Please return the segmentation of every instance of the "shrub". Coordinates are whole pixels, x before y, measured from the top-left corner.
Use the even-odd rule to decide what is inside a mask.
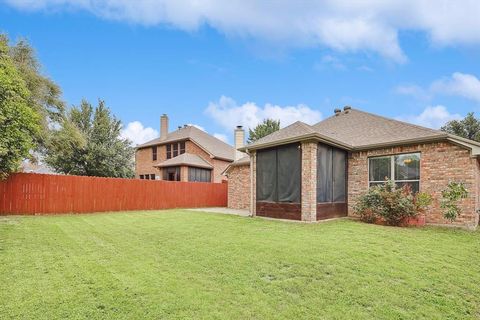
[[[400,225],[406,218],[415,217],[427,207],[431,204],[432,200],[431,195],[424,193],[413,193],[409,186],[405,186],[398,188],[393,181],[387,180],[384,184],[371,187],[365,194],[361,195],[354,208],[355,213],[359,216],[361,220],[370,223],[380,219],[384,220],[389,225]]]
[[[457,217],[461,211],[460,207],[458,205],[458,201],[462,199],[467,198],[468,194],[468,190],[466,188],[464,183],[460,182],[450,182],[446,189],[442,190],[442,198],[440,206],[442,208],[444,217],[450,221],[454,221]]]

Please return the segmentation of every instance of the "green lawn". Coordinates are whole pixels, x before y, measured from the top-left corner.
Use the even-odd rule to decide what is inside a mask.
[[[163,318],[226,319],[304,318],[315,319],[478,319],[480,315],[480,232],[435,228],[410,229],[378,226],[343,220],[314,224],[301,224],[177,210],[161,211],[31,217],[0,217],[0,319],[159,319]]]

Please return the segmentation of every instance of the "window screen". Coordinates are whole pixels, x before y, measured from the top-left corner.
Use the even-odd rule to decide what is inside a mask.
[[[211,182],[211,170],[209,169],[191,167],[190,166],[188,170],[189,172],[189,181],[194,182]]]
[[[319,144],[317,150],[317,203],[334,202],[345,202],[346,194],[346,154],[343,150],[337,149],[327,145]]]
[[[272,149],[262,150],[257,152],[257,171],[256,175],[257,179],[257,201],[280,202],[289,202],[300,203],[301,177],[301,152],[298,144],[292,144]]]

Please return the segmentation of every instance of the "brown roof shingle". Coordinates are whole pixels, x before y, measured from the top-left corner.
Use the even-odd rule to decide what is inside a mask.
[[[184,165],[203,168],[207,168],[212,169],[213,167],[212,165],[197,155],[188,153],[184,153],[182,154],[170,159],[168,159],[154,166],[157,167],[167,167]]]

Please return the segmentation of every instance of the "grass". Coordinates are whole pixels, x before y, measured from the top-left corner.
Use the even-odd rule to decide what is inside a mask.
[[[480,268],[480,232],[435,228],[410,229],[378,226],[343,220],[308,225],[179,210],[103,214],[26,217],[0,217],[0,319],[186,319],[264,319],[268,318],[345,319],[476,319],[480,317]]]

